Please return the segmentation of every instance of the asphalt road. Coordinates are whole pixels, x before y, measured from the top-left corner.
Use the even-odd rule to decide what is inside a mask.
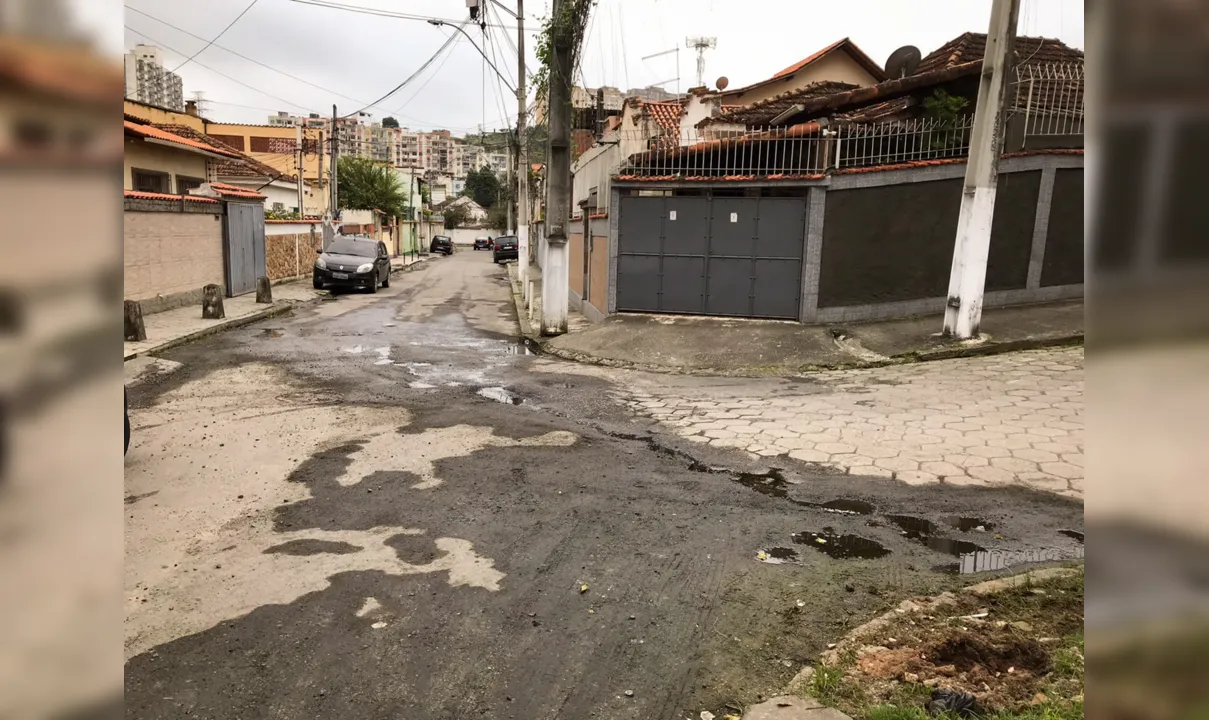
[[[833,475],[783,457],[759,463],[744,453],[684,443],[615,400],[637,375],[572,365],[530,354],[518,335],[506,274],[484,253],[465,250],[394,278],[391,289],[315,302],[288,315],[172,350],[131,387],[133,438],[126,464],[126,716],[138,718],[680,718],[741,707],[776,689],[839,635],[907,595],[938,591],[970,579],[951,573],[964,539],[1003,557],[1069,558],[1078,548],[1060,529],[1082,531],[1082,504],[1023,489],[912,487],[889,479]],[[931,520],[937,527],[905,533],[889,516],[900,513]],[[818,506],[839,499],[866,501],[859,515]],[[978,517],[994,529],[948,527],[949,516]],[[758,551],[787,546],[784,565],[759,562]],[[886,552],[872,559],[833,558],[826,553],[868,555],[871,541]]]

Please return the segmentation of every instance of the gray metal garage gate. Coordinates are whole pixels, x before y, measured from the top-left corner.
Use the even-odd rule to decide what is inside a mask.
[[[699,314],[761,318],[798,319],[806,211],[805,197],[621,196],[619,209],[616,302],[617,311]]]

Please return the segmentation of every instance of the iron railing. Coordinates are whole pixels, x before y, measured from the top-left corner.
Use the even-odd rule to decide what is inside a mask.
[[[789,179],[817,177],[831,171],[962,158],[968,155],[973,125],[973,107],[952,117],[904,117],[873,122],[833,119],[829,122],[810,121],[782,127],[754,127],[729,124],[708,124],[698,127],[666,127],[651,137],[644,128],[627,128],[609,136],[626,158],[615,176],[625,179]],[[1018,129],[1023,126],[1023,138],[1048,137],[1042,145],[1052,147],[1056,136],[1078,137],[1084,133],[1084,72],[1081,64],[1024,64],[1017,68],[1009,97],[1008,122]],[[1064,139],[1057,146],[1082,146]],[[913,111],[906,105],[901,116]]]
[[[1024,64],[1017,67],[1015,73],[1014,91],[1015,103],[1011,113],[1015,116],[1023,117],[1025,137],[1067,135],[1082,135],[1084,131],[1084,97],[1085,73],[1083,63],[1043,63],[1039,64]]]

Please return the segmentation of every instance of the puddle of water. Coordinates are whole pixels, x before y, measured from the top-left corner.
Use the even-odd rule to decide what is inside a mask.
[[[839,514],[856,515],[865,515],[872,514],[875,509],[873,504],[859,500],[841,498],[813,505],[825,511]]]
[[[509,355],[521,355],[530,356],[538,354],[534,344],[526,338],[509,344],[504,352]]]
[[[431,384],[422,382],[411,382],[408,387],[415,389],[432,389],[436,387]]]
[[[1080,546],[1075,548],[1050,548],[1015,550],[983,550],[959,555],[958,562],[934,568],[938,571],[953,574],[970,574],[997,571],[1025,564],[1076,560],[1084,557],[1084,548]]]
[[[388,358],[382,358],[375,361],[373,365],[388,365],[392,364],[392,360]]]
[[[945,523],[952,528],[962,532],[987,532],[994,529],[996,525],[981,518],[973,517],[951,516],[945,519]]]
[[[515,395],[501,387],[489,387],[478,390],[477,394],[497,402],[505,404],[519,405],[523,403],[524,399]]]
[[[943,537],[943,533],[937,524],[925,519],[912,516],[898,515],[888,515],[886,518],[902,529],[902,534],[908,538],[916,541],[934,551],[955,556],[981,552],[985,552],[985,548],[971,542]]]
[[[280,329],[272,328],[267,328],[262,330],[260,334],[262,337],[271,338],[280,338],[285,334]]]
[[[774,469],[762,474],[750,473],[743,473],[733,476],[736,482],[755,491],[767,496],[784,499],[788,499],[788,488],[790,484],[784,477],[780,471]]]
[[[807,545],[835,559],[876,559],[889,555],[891,551],[875,541],[855,535],[839,534],[824,531],[820,533],[810,532],[795,533],[791,537],[796,544]]]
[[[342,348],[341,347],[341,351],[353,354],[360,354],[364,351],[364,347],[360,345]]]
[[[1084,544],[1084,533],[1079,532],[1071,530],[1060,530],[1059,533],[1076,541],[1080,544]]]
[[[799,555],[797,551],[791,548],[783,547],[772,547],[765,550],[762,550],[757,553],[758,560],[767,564],[776,564],[793,563],[798,561]]]

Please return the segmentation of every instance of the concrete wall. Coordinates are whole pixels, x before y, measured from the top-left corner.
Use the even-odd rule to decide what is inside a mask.
[[[274,281],[297,277],[306,277],[310,275],[316,255],[315,250],[322,247],[322,227],[320,223],[270,221],[265,222],[266,262],[268,277]]]
[[[124,299],[143,301],[143,313],[149,313],[177,307],[200,298],[202,286],[212,283],[224,285],[222,226],[221,204],[186,203],[187,211],[180,211],[180,204],[169,201],[155,204],[144,203],[145,210],[132,210],[129,202],[124,216]]]
[[[175,149],[134,139],[126,140],[124,151],[124,166],[123,185],[124,189],[133,189],[131,168],[169,173],[170,177],[168,192],[172,194],[178,193],[177,176],[182,176],[207,180],[207,157],[187,151]]]
[[[812,323],[851,322],[943,312],[965,170],[964,161],[934,165],[843,172],[803,184],[808,188],[808,220],[804,245],[800,321]],[[1006,156],[1001,162],[987,273],[985,305],[989,307],[1083,297],[1083,155],[1060,152]],[[618,212],[620,192],[671,190],[680,185],[618,182],[611,200],[614,215]],[[727,191],[745,185],[753,192],[785,192],[786,183],[726,183]],[[609,238],[615,238],[617,220],[612,217]],[[683,185],[708,192],[701,182]],[[615,307],[615,299],[609,299],[597,308]],[[615,294],[615,275],[607,287],[610,295]],[[616,273],[615,256],[607,272]],[[594,288],[588,298],[599,297]]]
[[[609,276],[609,233],[608,218],[591,219],[590,270],[590,288],[582,313],[591,320],[597,322],[605,317],[608,304]]]

